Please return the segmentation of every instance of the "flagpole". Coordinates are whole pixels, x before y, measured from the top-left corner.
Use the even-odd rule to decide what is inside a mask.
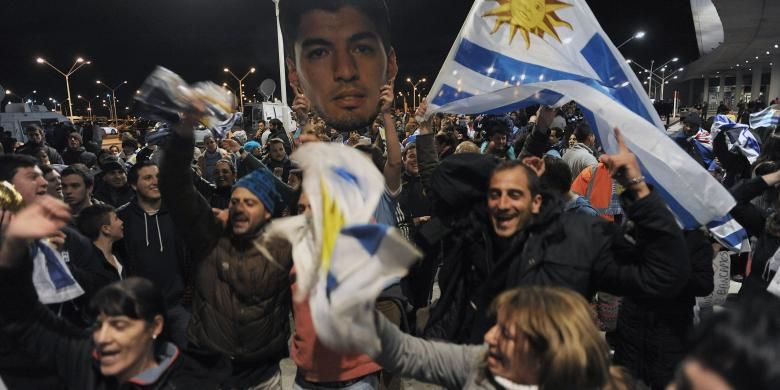
[[[275,6],[275,11],[277,26],[278,52],[279,61],[280,81],[281,97],[284,107],[287,107],[288,103],[287,96],[287,86],[285,69],[283,36],[280,23],[279,0],[272,0]],[[283,109],[284,124],[289,123],[289,114],[287,109]]]

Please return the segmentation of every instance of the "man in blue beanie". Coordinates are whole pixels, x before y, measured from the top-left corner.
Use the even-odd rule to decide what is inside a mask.
[[[262,152],[262,148],[261,144],[257,141],[252,140],[244,144],[243,148],[246,152],[251,154],[255,157],[259,159],[261,159]]]
[[[241,389],[263,389],[280,388],[281,378],[279,363],[288,353],[287,341],[290,335],[289,315],[291,303],[289,274],[292,267],[291,247],[288,241],[270,236],[271,217],[280,199],[273,174],[266,169],[254,170],[237,181],[230,190],[226,221],[215,214],[204,198],[197,193],[190,170],[194,147],[193,123],[183,123],[176,127],[167,144],[160,169],[159,188],[169,207],[176,229],[183,232],[184,238],[192,253],[194,276],[192,316],[188,331],[188,347],[213,377],[226,377],[222,387]],[[229,360],[230,365],[228,371],[223,363]]]

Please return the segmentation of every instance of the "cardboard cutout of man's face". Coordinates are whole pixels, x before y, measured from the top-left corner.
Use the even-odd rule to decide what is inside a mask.
[[[294,46],[294,59],[288,58],[287,63],[291,84],[308,98],[317,114],[329,125],[341,131],[355,130],[369,126],[378,114],[381,87],[395,79],[397,72],[395,51],[384,46],[375,26],[368,17],[354,7],[346,6],[334,12],[323,10],[311,10],[302,15],[298,29],[298,36]]]

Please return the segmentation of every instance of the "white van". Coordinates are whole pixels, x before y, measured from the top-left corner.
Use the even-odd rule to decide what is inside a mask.
[[[13,137],[22,142],[27,142],[27,138],[24,130],[28,126],[35,123],[44,129],[63,122],[70,122],[67,118],[58,112],[49,111],[44,105],[34,105],[26,103],[11,103],[5,106],[4,112],[0,112],[0,127],[3,127],[5,131],[10,131]]]

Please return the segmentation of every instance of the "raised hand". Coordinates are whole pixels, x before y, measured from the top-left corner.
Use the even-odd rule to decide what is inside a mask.
[[[536,122],[537,126],[541,129],[548,129],[556,115],[557,111],[556,109],[548,107],[541,105],[536,114]]]
[[[5,226],[4,235],[9,238],[18,239],[40,239],[48,237],[57,237],[60,229],[70,220],[71,215],[69,206],[63,202],[51,196],[45,195],[40,197],[34,202],[15,214]]]
[[[539,157],[534,156],[530,156],[522,159],[522,163],[535,172],[538,177],[540,177],[544,174],[546,167],[544,159]]]
[[[294,101],[293,102],[292,109],[295,114],[298,125],[302,127],[308,122],[308,114],[311,110],[311,103],[300,88],[290,83],[290,87],[291,86],[295,95]]]
[[[393,80],[392,80],[380,88],[380,112],[383,114],[387,114],[392,113],[393,109],[394,95]]]
[[[599,160],[606,165],[614,179],[618,181],[621,185],[634,191],[638,199],[645,197],[651,192],[646,184],[636,157],[628,148],[622,135],[619,129],[615,128],[614,131],[615,137],[618,144],[618,153],[610,155],[602,155]]]
[[[428,107],[427,98],[423,98],[416,110],[414,116],[420,126],[419,125],[420,134],[432,134],[432,118],[425,119],[427,113]]]

